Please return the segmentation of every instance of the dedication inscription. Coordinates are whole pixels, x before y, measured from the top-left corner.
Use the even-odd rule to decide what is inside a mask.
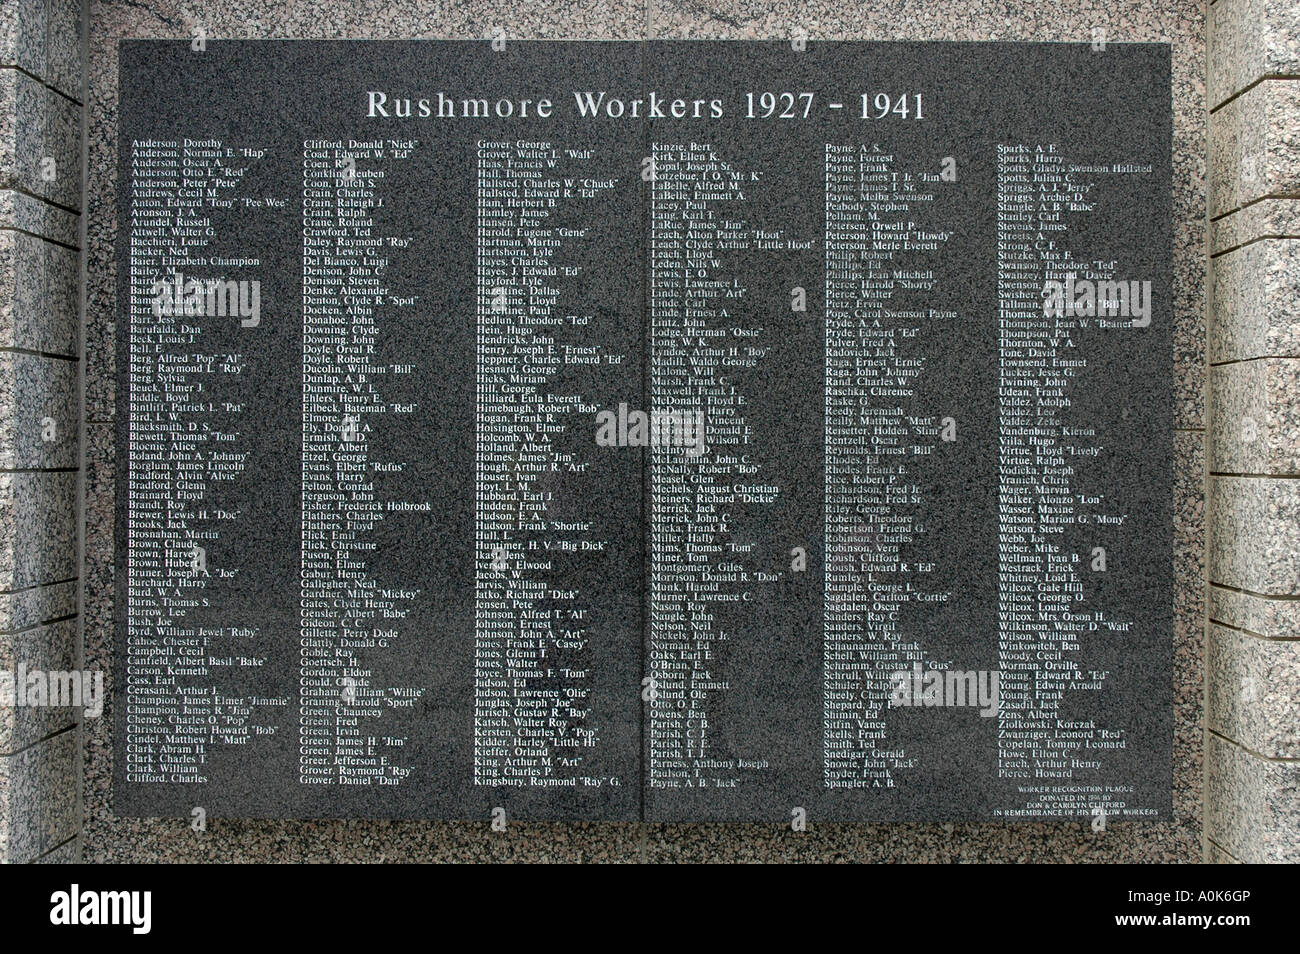
[[[681,821],[768,820],[1155,819],[1170,813],[1172,712],[1170,141],[1169,48],[1157,45],[875,43],[591,42],[207,42],[132,41],[121,44],[115,809],[145,815],[442,817]]]

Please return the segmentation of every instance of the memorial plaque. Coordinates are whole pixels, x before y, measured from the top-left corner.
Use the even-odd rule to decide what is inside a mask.
[[[131,815],[322,816],[703,821],[1167,819],[1170,811],[1172,720],[1170,114],[1168,46],[977,43],[505,42],[126,42],[121,44],[115,810]]]

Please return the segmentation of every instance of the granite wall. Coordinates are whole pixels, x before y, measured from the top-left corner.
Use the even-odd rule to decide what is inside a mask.
[[[1217,0],[1209,7],[1208,192],[1210,235],[1208,509],[1206,835],[1210,857],[1255,862],[1300,862],[1300,537],[1300,167],[1300,8],[1288,0]]]
[[[13,672],[23,662],[29,669],[64,670],[79,668],[79,575],[78,523],[81,467],[81,251],[83,246],[84,46],[85,13],[81,0],[6,0],[0,10],[0,668]],[[80,851],[82,761],[77,712],[71,708],[0,707],[0,861],[69,860]]]
[[[87,861],[493,860],[1164,861],[1296,859],[1297,731],[1293,711],[1300,671],[1292,640],[1300,636],[1296,469],[1299,329],[1294,319],[1296,262],[1288,235],[1300,237],[1300,216],[1289,211],[1300,169],[1293,81],[1299,34],[1289,0],[1217,0],[1208,11],[1215,68],[1206,94],[1206,7],[1190,1],[898,0],[847,5],[817,0],[721,0],[715,4],[580,0],[542,5],[485,0],[454,4],[412,0],[136,1],[89,4],[84,421],[84,664],[111,671],[113,623],[114,390],[117,43],[122,38],[266,38],[480,38],[497,28],[516,38],[783,38],[801,30],[816,39],[1093,40],[1170,42],[1173,54],[1176,481],[1170,490],[1175,502],[1174,819],[1166,824],[1116,824],[1096,834],[1085,824],[817,825],[800,834],[784,826],[514,825],[496,834],[484,823],[211,821],[205,834],[191,831],[187,820],[116,819],[110,812],[111,716],[85,721],[80,764],[72,724],[35,730],[49,770],[24,768],[22,752],[0,757],[0,834],[57,816],[54,835],[0,839],[22,861],[70,841],[77,820],[64,821],[84,762],[80,824]],[[61,522],[75,511],[76,460],[35,447],[20,435],[6,439],[32,405],[15,386],[0,385],[0,468],[0,491],[8,502],[0,520],[0,591],[73,578],[79,566],[55,558],[71,535]],[[0,185],[18,196],[0,209],[0,247],[29,238],[74,256],[78,197],[22,185],[17,161],[9,161]],[[19,343],[18,334],[58,336],[53,315],[9,317],[22,296],[11,265],[0,259],[9,290],[0,290],[0,354],[11,363],[3,380],[19,380],[26,352],[76,368],[75,321],[68,353]],[[75,625],[75,603],[57,601],[58,587],[45,587],[43,600],[16,623],[1,601],[0,655],[19,638],[5,633]],[[1207,389],[1215,418],[1256,436],[1248,441],[1215,434],[1206,462]],[[1214,241],[1214,333],[1207,337],[1207,234]],[[1206,499],[1211,517],[1210,646],[1206,649]],[[0,107],[9,131],[2,155],[25,154],[11,142],[17,108],[12,94]],[[8,7],[61,10],[58,0],[7,0]],[[20,64],[7,72],[21,89],[40,71]],[[64,387],[68,375],[42,371],[42,387]],[[36,478],[38,466],[51,472],[47,484],[3,490]],[[39,216],[45,230],[15,223],[35,206]],[[0,725],[0,753],[18,750],[8,729]],[[1207,218],[1207,128],[1213,160]],[[9,42],[3,63],[16,62],[18,44]],[[46,251],[45,282],[59,272]],[[13,782],[24,770],[34,780],[25,788]],[[34,569],[35,552],[53,555]]]

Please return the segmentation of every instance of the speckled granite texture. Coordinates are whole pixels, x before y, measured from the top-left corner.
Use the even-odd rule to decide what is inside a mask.
[[[77,617],[78,473],[80,457],[79,274],[83,97],[81,0],[8,0],[0,5],[0,670],[76,668],[81,629]],[[69,707],[0,706],[0,862],[15,863],[75,855],[82,811],[78,711]]]
[[[1300,15],[1293,4],[1268,0],[1218,0],[1210,7],[1208,163],[1209,210],[1212,222],[1208,347],[1210,431],[1207,558],[1210,637],[1207,659],[1206,837],[1212,859],[1225,855],[1244,862],[1300,862],[1300,753],[1295,738],[1297,651],[1300,647],[1300,458],[1296,451],[1300,436],[1300,324],[1296,304],[1300,291],[1300,204],[1296,199],[1300,168],[1300,84],[1293,78],[1300,49]]]
[[[499,835],[484,824],[350,821],[324,822],[213,821],[202,835],[181,820],[116,819],[109,810],[111,744],[108,717],[86,725],[84,857],[94,861],[823,861],[898,862],[947,861],[1190,862],[1201,858],[1204,486],[1205,18],[1200,3],[994,2],[865,3],[857,5],[781,2],[642,4],[582,0],[558,5],[468,2],[458,5],[381,0],[346,3],[181,3],[167,1],[91,4],[87,356],[85,653],[88,666],[110,669],[112,648],[113,404],[114,267],[117,40],[124,38],[179,38],[200,25],[209,38],[481,38],[497,26],[520,38],[780,38],[802,29],[811,39],[1092,40],[1094,28],[1105,28],[1108,41],[1158,41],[1172,44],[1174,124],[1175,424],[1175,660],[1174,814],[1172,823],[1117,825],[1099,834],[1080,824],[817,825],[797,834],[785,827],[740,825],[515,824]]]

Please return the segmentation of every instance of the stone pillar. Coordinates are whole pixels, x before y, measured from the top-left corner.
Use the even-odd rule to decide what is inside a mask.
[[[1208,345],[1210,426],[1207,497],[1209,530],[1207,622],[1206,857],[1210,861],[1300,862],[1300,7],[1291,0],[1216,0],[1211,5],[1208,55],[1210,268],[1211,284]]]
[[[81,380],[81,281],[85,9],[81,0],[6,0],[0,8],[0,669],[72,670],[81,668],[78,608]],[[70,708],[0,706],[0,862],[65,861],[79,857],[81,762],[78,713]]]

